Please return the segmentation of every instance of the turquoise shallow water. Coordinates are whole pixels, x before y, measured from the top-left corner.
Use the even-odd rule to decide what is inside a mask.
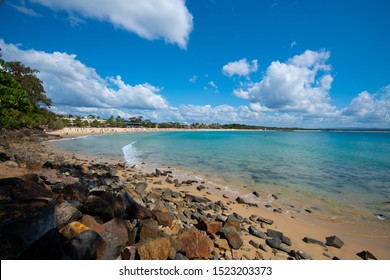
[[[72,152],[88,153],[107,156],[120,156],[132,163],[146,162],[159,165],[164,163],[179,169],[190,170],[206,179],[234,188],[239,188],[245,185],[252,189],[272,191],[286,193],[301,201],[310,201],[310,205],[329,208],[337,204],[360,209],[373,215],[379,213],[390,218],[390,133],[354,132],[291,132],[269,131],[192,131],[188,132],[170,132],[140,133],[94,136],[58,142],[62,149]],[[328,204],[316,203],[322,201]]]

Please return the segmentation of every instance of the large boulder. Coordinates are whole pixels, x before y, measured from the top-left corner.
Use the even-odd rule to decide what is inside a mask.
[[[83,202],[87,199],[88,193],[88,186],[84,185],[80,183],[77,183],[73,184],[65,185],[61,192],[62,195],[65,200],[76,200],[82,202]]]
[[[118,258],[121,254],[121,253],[126,246],[126,242],[121,235],[115,232],[112,232],[106,231],[100,234],[100,235],[103,239],[105,243],[105,246],[103,256],[101,256],[101,259],[109,260],[113,260]]]
[[[48,198],[52,197],[52,192],[44,187],[43,185],[39,184],[39,177],[35,174],[30,174],[23,176],[23,178],[12,178],[6,179],[1,181],[0,185],[7,184],[12,185],[11,193],[12,199],[27,199],[39,197],[48,197]]]
[[[69,224],[60,230],[60,233],[65,237],[68,239],[70,239],[74,237],[87,230],[91,230],[88,227],[83,224],[79,222],[76,221]]]
[[[98,223],[95,218],[89,215],[83,215],[80,221],[80,222],[94,231],[100,234],[101,233],[105,230],[104,229],[103,225]]]
[[[158,223],[156,220],[148,219],[146,220],[141,220],[138,222],[139,226],[139,234],[140,242],[141,242],[148,239],[154,239],[159,237],[163,237],[163,233],[161,232],[160,231],[158,227]]]
[[[174,219],[175,218],[173,214],[167,212],[153,211],[153,213],[160,225],[167,227],[171,227]]]
[[[123,243],[126,244],[128,240],[128,230],[124,219],[115,218],[103,224],[104,233],[105,232],[109,232],[117,234],[122,240]]]
[[[64,201],[55,207],[55,212],[57,223],[57,227],[60,228],[65,225],[82,218],[82,214],[78,209],[68,202]]]
[[[92,260],[101,259],[104,257],[105,247],[105,242],[103,238],[97,233],[91,230],[88,230],[81,233],[75,237],[67,241],[64,245],[64,250],[69,257],[74,260]]]
[[[192,259],[208,259],[211,257],[211,253],[214,249],[214,245],[211,239],[204,234],[199,231],[195,230],[189,230],[181,233],[177,238],[179,251],[186,255],[187,258]]]
[[[139,243],[138,248],[138,253],[142,261],[143,260],[167,260],[170,255],[171,255],[173,247],[171,242],[169,238],[165,237],[158,237],[160,238],[153,239],[149,239]]]
[[[210,220],[207,218],[202,218],[198,220],[198,228],[201,230],[205,231],[209,234],[213,234],[214,235],[220,231],[222,227],[222,223],[217,221],[215,221],[215,219]]]
[[[231,226],[224,226],[226,227],[222,228],[221,233],[224,235],[228,242],[230,246],[234,249],[239,249],[243,245],[243,241],[239,235],[235,227]]]
[[[18,257],[18,259],[25,260],[68,260],[69,256],[65,253],[63,249],[63,245],[66,241],[66,239],[55,227],[37,240],[27,249]]]
[[[108,221],[114,218],[115,214],[113,205],[111,201],[107,201],[104,197],[94,196],[95,195],[90,195],[84,203],[85,210],[85,214],[86,213],[93,216],[97,215],[98,216],[104,221]]]
[[[129,193],[125,192],[120,194],[121,197],[126,208],[126,214],[130,217],[128,218],[147,219],[153,218],[153,214],[152,213],[149,209],[135,201],[134,200]]]

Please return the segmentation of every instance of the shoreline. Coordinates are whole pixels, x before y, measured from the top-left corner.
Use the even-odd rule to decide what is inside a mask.
[[[390,236],[383,237],[373,236],[368,237],[364,236],[365,229],[357,225],[343,225],[332,223],[321,224],[315,217],[309,214],[299,215],[284,214],[273,211],[263,206],[255,207],[245,203],[239,203],[236,201],[237,197],[205,182],[199,182],[199,184],[176,186],[159,177],[148,177],[145,170],[142,167],[135,169],[126,164],[126,168],[118,174],[121,181],[126,182],[126,178],[132,174],[144,174],[147,184],[152,187],[156,187],[155,183],[160,180],[162,185],[156,185],[160,188],[172,190],[199,196],[206,197],[214,202],[221,201],[226,205],[228,214],[236,213],[248,220],[254,214],[274,221],[272,225],[263,225],[264,230],[270,229],[277,230],[282,232],[291,239],[292,243],[291,249],[308,252],[313,259],[330,259],[334,257],[341,259],[361,259],[355,254],[367,250],[374,254],[377,258],[386,260],[390,259]],[[123,158],[120,162],[118,159],[107,159],[101,156],[95,156],[97,157],[68,153],[50,148],[50,142],[40,143],[41,153],[46,153],[46,158],[59,159],[63,162],[69,162],[74,164],[87,165],[99,163],[114,166],[125,163]],[[241,231],[241,235],[244,245],[238,250],[234,250],[235,259],[247,258],[254,259],[257,252],[249,242],[254,240],[259,243],[265,241],[251,235],[248,231],[248,224]],[[334,235],[340,237],[346,244],[340,249],[329,246],[325,249],[315,244],[308,244],[303,241],[303,237],[310,237],[325,242],[325,238]],[[267,252],[260,251],[264,259],[287,259],[288,255],[284,252],[267,247]],[[80,133],[72,134],[68,132],[68,137],[87,136],[86,131],[74,131]],[[182,174],[176,174],[175,170],[168,167],[161,167],[161,169],[173,171],[173,179],[180,177]],[[26,173],[32,172],[25,168],[20,168],[14,172]],[[128,133],[129,131],[117,130],[112,133]],[[204,185],[205,189],[198,190],[199,185]],[[6,174],[13,174],[9,167]],[[106,133],[112,134],[109,129]],[[151,191],[149,187],[145,191]],[[247,189],[248,193],[253,190]],[[5,174],[0,174],[3,178]]]
[[[382,246],[389,243],[390,239],[390,235],[374,229],[368,232],[365,225],[361,225],[355,222],[350,223],[339,219],[335,219],[314,213],[304,212],[296,213],[289,211],[295,209],[290,209],[285,213],[273,212],[280,206],[282,207],[286,205],[280,205],[279,201],[271,198],[272,201],[266,204],[272,204],[272,208],[264,208],[265,203],[261,204],[260,214],[270,217],[275,221],[276,227],[282,229],[286,232],[294,232],[296,237],[295,242],[300,243],[301,246],[308,249],[312,247],[302,241],[305,234],[307,235],[314,231],[320,240],[324,240],[326,236],[334,235],[338,235],[349,242],[354,243],[354,247],[360,248],[362,251],[364,246],[375,248],[370,251],[381,251],[380,255],[386,259],[390,259],[390,246]],[[242,196],[247,198],[256,200],[256,197],[252,195],[253,190],[245,187],[238,187],[229,191],[222,189],[217,189],[222,186],[211,183],[206,180],[205,185],[207,185],[207,195],[219,200],[225,196],[230,198],[225,201],[235,202],[236,196]],[[174,168],[175,176],[181,180],[197,177],[197,174],[191,170],[182,170]],[[151,168],[148,163],[137,166],[136,170],[143,173],[151,172],[154,168],[163,168],[170,165],[158,166],[153,165]],[[341,253],[340,258],[353,259],[360,259],[350,251]],[[95,160],[106,162],[114,163],[116,159],[109,159],[102,156],[96,156]],[[187,130],[179,130],[175,129],[161,130],[154,130],[131,131],[135,132],[182,131],[189,131]],[[249,218],[251,212],[247,212],[255,209],[240,209],[239,205],[235,205],[239,208],[233,207],[237,211],[245,212]],[[317,259],[329,259],[322,254],[317,256]],[[272,197],[272,193],[263,192],[262,195],[267,195]],[[194,186],[191,191],[200,194]],[[71,156],[75,156],[71,153],[60,151]],[[388,222],[377,220],[378,224]],[[129,133],[125,130],[122,130],[123,133]],[[122,133],[119,130],[114,133]],[[90,160],[95,156],[92,156],[88,159]],[[87,135],[75,134],[81,136]],[[125,161],[122,157],[120,160]]]

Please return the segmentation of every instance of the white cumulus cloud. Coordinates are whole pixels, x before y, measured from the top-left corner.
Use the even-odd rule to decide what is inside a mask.
[[[12,44],[6,44],[3,39],[0,39],[0,47],[2,51],[4,59],[8,61],[17,60],[27,65],[40,71],[37,75],[44,83],[47,96],[51,98],[55,106],[108,108],[145,109],[169,109],[168,102],[159,93],[161,89],[147,83],[139,84],[133,86],[125,83],[120,76],[103,78],[99,76],[95,69],[87,66],[77,59],[76,55],[58,52],[48,53],[42,51],[30,50],[23,50]]]
[[[357,122],[364,123],[372,123],[370,122],[386,124],[390,127],[390,85],[388,85],[379,91],[379,92],[372,94],[366,91],[361,92],[357,97],[353,99],[349,106],[348,106],[342,110],[342,115],[349,117],[353,117]]]
[[[242,59],[234,62],[230,62],[227,64],[223,66],[222,71],[223,74],[229,77],[231,77],[235,75],[242,76],[247,76],[252,73],[257,71],[258,69],[258,62],[257,60],[253,60],[249,63],[246,58]]]
[[[308,50],[302,54],[295,56],[284,63],[277,61],[272,62],[261,81],[244,90],[238,91],[236,91],[235,95],[249,100],[253,104],[257,103],[263,107],[282,112],[297,112],[317,114],[322,114],[325,112],[334,111],[334,107],[330,105],[330,99],[329,92],[333,79],[329,73],[331,66],[325,63],[331,54],[327,51],[323,50],[316,52]]]
[[[177,44],[182,48],[186,48],[189,36],[193,28],[193,17],[185,5],[185,0],[96,0],[92,1],[82,0],[28,0],[31,2],[45,6],[56,11],[63,10],[69,13],[72,17],[76,16],[108,22],[119,28],[135,33],[144,38],[149,39],[153,39],[164,38],[167,42]]]

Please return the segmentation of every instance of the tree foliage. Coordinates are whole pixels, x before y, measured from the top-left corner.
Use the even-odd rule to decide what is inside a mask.
[[[42,107],[43,106],[48,107],[52,105],[52,101],[46,96],[42,81],[36,77],[38,70],[27,67],[19,62],[7,62],[2,59],[0,53],[0,128],[35,127],[45,126],[51,128],[60,128],[65,125],[60,118],[55,114]]]

